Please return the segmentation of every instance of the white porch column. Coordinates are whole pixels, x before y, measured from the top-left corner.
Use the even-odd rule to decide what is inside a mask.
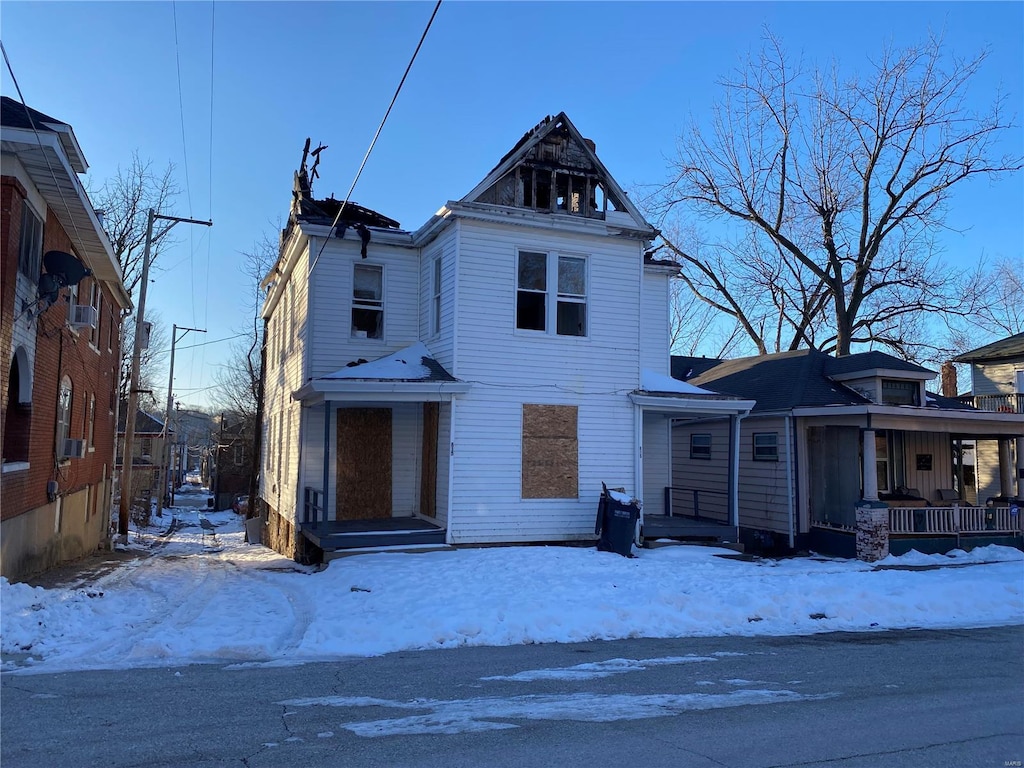
[[[1014,496],[1014,481],[1010,456],[1010,441],[1007,439],[999,439],[998,444],[999,467],[1000,479],[1000,495],[1004,498],[1008,498]]]
[[[877,466],[875,435],[874,430],[868,429],[862,432],[862,468],[863,500],[868,501],[878,501]]]

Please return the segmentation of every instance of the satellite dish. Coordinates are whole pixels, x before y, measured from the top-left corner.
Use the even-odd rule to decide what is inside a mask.
[[[75,256],[66,252],[53,250],[45,253],[43,257],[43,262],[46,272],[58,280],[62,286],[77,285],[83,278],[93,273]]]

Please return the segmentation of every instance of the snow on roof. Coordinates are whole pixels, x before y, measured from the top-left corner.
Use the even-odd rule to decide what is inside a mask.
[[[643,369],[641,373],[641,389],[646,392],[663,392],[681,394],[704,395],[715,395],[715,392],[698,387],[662,374],[658,374],[648,369]]]
[[[423,343],[419,342],[394,353],[373,361],[345,367],[323,378],[328,379],[367,379],[405,381],[427,380],[431,378],[433,372],[424,362],[424,358],[432,359],[432,355]]]

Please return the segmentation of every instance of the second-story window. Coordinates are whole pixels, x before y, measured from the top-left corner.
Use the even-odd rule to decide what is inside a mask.
[[[907,381],[883,379],[881,385],[882,403],[888,405],[920,405],[919,392],[920,384],[916,381]]]
[[[442,261],[440,256],[433,260],[432,308],[431,327],[432,336],[440,333],[441,311],[441,295]]]
[[[22,217],[19,250],[19,270],[33,281],[38,282],[41,271],[41,261],[43,241],[43,223],[31,208],[26,201],[22,201]]]
[[[585,257],[538,252],[520,251],[518,255],[516,327],[520,329],[542,331],[567,336],[587,336],[587,263]]]
[[[383,267],[378,265],[362,264],[354,264],[351,334],[353,338],[382,339],[384,323],[383,292]]]

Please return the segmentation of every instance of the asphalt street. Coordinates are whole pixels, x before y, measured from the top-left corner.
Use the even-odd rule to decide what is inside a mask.
[[[295,666],[230,664],[40,675],[0,675],[2,768],[53,766],[181,766],[247,768],[303,766],[673,766],[759,768],[790,766],[895,767],[1020,766],[1024,751],[1024,626],[973,630],[834,634],[799,637],[649,639],[402,653]]]

